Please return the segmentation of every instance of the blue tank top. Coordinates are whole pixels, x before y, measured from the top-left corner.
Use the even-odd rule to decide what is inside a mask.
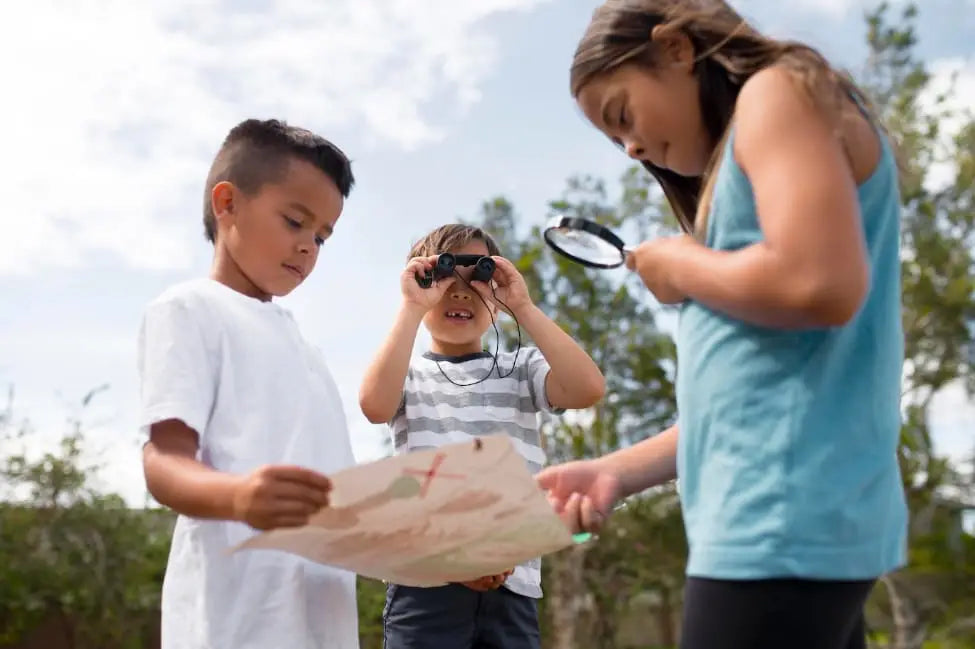
[[[787,577],[840,580],[873,578],[902,565],[906,554],[907,513],[896,452],[901,420],[900,401],[903,348],[900,293],[900,209],[896,163],[886,138],[881,136],[883,151],[877,167],[857,191],[871,270],[869,294],[857,315],[843,327],[785,331],[746,324],[691,300],[682,307],[678,330],[677,398],[679,414],[678,477],[690,552],[688,575],[730,580]],[[705,244],[712,248],[732,251],[762,240],[751,185],[733,156],[733,132],[726,145],[716,181]]]

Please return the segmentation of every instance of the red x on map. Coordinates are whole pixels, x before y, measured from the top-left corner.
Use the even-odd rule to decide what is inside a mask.
[[[446,478],[461,479],[465,476],[440,472],[439,468],[447,456],[443,452],[439,452],[434,455],[433,461],[429,469],[425,471],[413,469],[405,469],[404,473],[416,475],[423,475],[425,479],[421,487],[420,496],[421,498],[425,496],[430,484],[435,476]]]

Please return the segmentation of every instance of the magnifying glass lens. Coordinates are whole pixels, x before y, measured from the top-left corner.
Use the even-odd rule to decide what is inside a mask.
[[[623,253],[620,249],[596,235],[582,230],[564,227],[556,227],[547,231],[546,236],[550,244],[567,254],[577,258],[591,263],[603,265],[615,265],[623,262]]]

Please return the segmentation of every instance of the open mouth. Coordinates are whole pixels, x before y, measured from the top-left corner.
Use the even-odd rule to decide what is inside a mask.
[[[445,312],[446,318],[450,320],[463,321],[467,321],[472,319],[473,315],[472,311],[465,309],[452,309]]]

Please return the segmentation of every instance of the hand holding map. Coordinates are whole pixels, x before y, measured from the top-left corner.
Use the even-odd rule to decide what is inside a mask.
[[[319,511],[304,527],[272,530],[250,538],[235,549],[272,549],[294,553],[316,562],[342,568],[364,576],[409,586],[434,586],[502,573],[517,564],[572,545],[572,536],[551,507],[507,436],[500,435],[387,458],[331,474],[330,506]]]

